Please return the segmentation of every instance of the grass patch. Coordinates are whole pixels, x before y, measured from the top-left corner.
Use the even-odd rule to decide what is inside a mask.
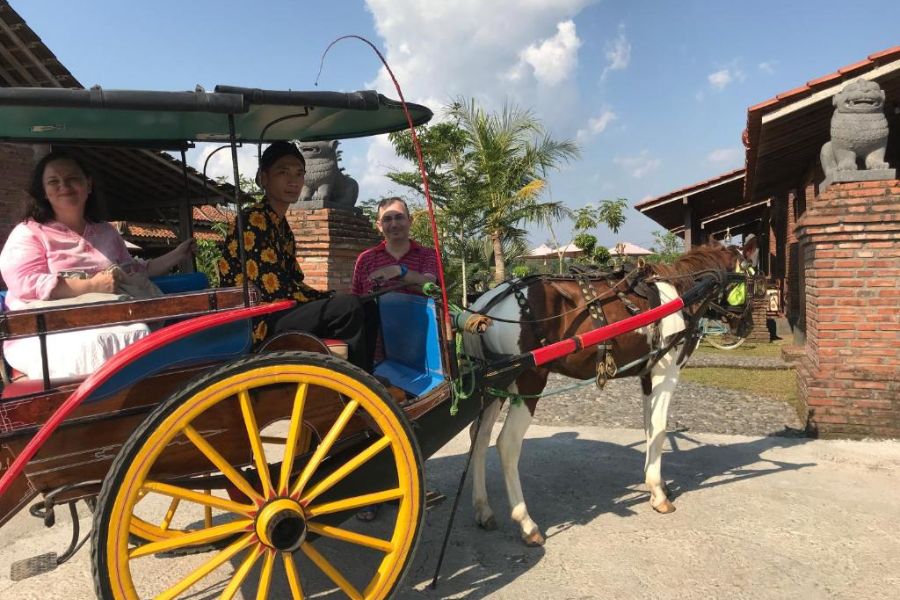
[[[781,348],[786,342],[782,340],[771,343],[761,343],[745,342],[740,346],[733,350],[721,350],[713,347],[703,342],[699,346],[696,351],[698,353],[735,356],[754,357],[781,358]]]
[[[756,394],[774,397],[789,403],[796,408],[798,405],[796,375],[794,369],[774,370],[762,370],[727,368],[713,368],[700,367],[681,370],[681,379],[708,386],[726,389],[745,391]]]

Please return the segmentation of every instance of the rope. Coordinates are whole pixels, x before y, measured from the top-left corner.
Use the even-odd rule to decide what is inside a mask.
[[[474,394],[476,387],[476,378],[475,371],[470,361],[463,351],[463,335],[456,333],[455,347],[457,358],[457,363],[460,374],[458,378],[450,378],[451,394],[451,404],[449,410],[450,416],[456,416],[458,412],[458,405],[460,400],[467,400]],[[468,375],[468,387],[466,384],[466,375]]]
[[[587,385],[594,384],[594,380],[589,380],[559,389],[549,393],[533,394],[522,394],[510,392],[507,390],[491,387],[485,387],[485,392],[496,397],[510,400],[511,405],[517,406],[522,404],[525,399],[534,399],[547,397],[551,396],[583,387]]]

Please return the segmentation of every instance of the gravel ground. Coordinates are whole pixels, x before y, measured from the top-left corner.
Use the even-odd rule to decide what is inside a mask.
[[[802,436],[804,425],[791,405],[776,398],[735,390],[729,390],[683,381],[677,387],[669,412],[669,429],[674,431],[771,436]],[[643,428],[639,378],[632,378],[608,381],[604,390],[598,390],[593,383],[544,398],[538,403],[534,422],[541,425],[560,426],[588,426],[612,428]],[[774,363],[773,359],[746,357],[731,357],[727,360],[707,365],[706,355],[691,357],[692,366],[734,366],[737,359],[747,368],[754,360],[764,364]],[[548,394],[579,382],[553,374],[546,389]]]

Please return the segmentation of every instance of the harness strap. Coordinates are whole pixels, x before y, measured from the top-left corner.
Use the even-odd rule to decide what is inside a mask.
[[[515,280],[510,283],[515,298],[520,308],[520,312],[524,318],[523,320],[531,323],[532,332],[538,340],[541,346],[546,346],[548,342],[542,330],[534,320],[532,311],[527,299],[523,292],[520,285],[520,280]]]
[[[600,328],[606,326],[608,322],[603,311],[601,302],[598,297],[589,278],[582,273],[576,273],[576,280],[583,295],[595,328]],[[618,370],[608,342],[604,341],[596,346],[596,386],[602,390],[608,379],[614,377]],[[615,284],[610,284],[610,289],[615,289]],[[619,296],[623,294],[618,291]]]

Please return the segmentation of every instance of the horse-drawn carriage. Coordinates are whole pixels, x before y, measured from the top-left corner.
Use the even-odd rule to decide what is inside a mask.
[[[4,385],[0,404],[0,526],[40,495],[30,511],[52,525],[55,506],[69,505],[76,526],[70,547],[60,556],[51,553],[13,565],[15,578],[42,572],[67,559],[79,546],[75,503],[84,499],[93,512],[92,561],[96,593],[101,598],[175,597],[200,590],[202,595],[300,598],[333,588],[352,598],[385,598],[397,588],[414,554],[424,516],[424,461],[497,401],[484,391],[499,388],[523,391],[522,377],[566,363],[570,375],[602,367],[606,376],[651,372],[659,360],[692,343],[691,323],[727,284],[735,256],[724,254],[676,275],[681,294],[655,301],[634,294],[636,277],[628,288],[587,273],[578,280],[585,297],[574,297],[568,280],[532,280],[502,285],[474,309],[451,316],[446,295],[434,298],[389,293],[378,298],[384,336],[384,358],[371,375],[330,354],[327,343],[303,334],[282,335],[255,346],[251,342],[251,320],[293,307],[291,300],[260,305],[251,286],[209,289],[203,277],[188,277],[189,283],[160,298],[5,312],[0,315],[0,341],[37,336],[42,348],[42,379],[18,379]],[[347,138],[388,132],[427,122],[432,113],[425,107],[397,103],[375,93],[280,92],[219,86],[214,92],[120,92],[116,91],[0,88],[0,140],[27,143],[182,147],[185,142],[228,141],[235,159],[237,143]],[[160,326],[81,380],[55,380],[49,377],[47,349],[56,333],[136,321]],[[462,361],[453,337],[482,312],[496,320],[487,331],[520,328],[512,348],[486,340],[483,353],[473,351]],[[666,334],[630,333],[645,345],[627,349],[627,366],[618,355],[629,332],[655,330],[659,321],[688,308],[688,327]],[[534,324],[562,317],[535,315],[537,298],[568,316],[563,327],[537,335]],[[589,319],[587,310],[629,295],[633,313]],[[374,525],[348,519],[360,508],[377,503],[391,505]],[[454,383],[462,377],[475,383],[470,394]],[[550,290],[559,291],[567,308],[550,300]],[[593,347],[600,345],[605,355],[595,366]],[[468,331],[467,346],[480,343],[478,333]],[[240,179],[235,165],[235,204]],[[511,299],[520,312],[504,307]]]

